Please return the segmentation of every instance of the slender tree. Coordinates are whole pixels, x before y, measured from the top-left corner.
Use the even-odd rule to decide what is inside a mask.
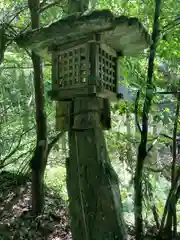
[[[33,50],[31,55],[34,71],[34,88],[35,92],[36,114],[37,140],[36,147],[34,154],[31,161],[32,175],[32,209],[33,213],[37,215],[42,212],[44,203],[44,173],[47,161],[47,123],[45,111],[44,106],[44,91],[43,74],[42,69],[41,58]],[[30,11],[31,19],[31,23],[32,29],[37,29],[40,25],[40,17],[39,13],[40,5],[40,0],[29,0],[28,3]]]
[[[148,66],[147,83],[146,94],[143,108],[142,121],[142,130],[137,120],[137,105],[139,97],[139,92],[138,92],[135,106],[136,110],[136,121],[141,134],[141,139],[138,150],[137,162],[136,167],[134,185],[135,195],[135,199],[134,203],[135,207],[135,222],[136,236],[136,240],[139,240],[143,238],[143,227],[142,206],[142,202],[143,198],[142,191],[142,183],[143,171],[144,161],[147,156],[148,151],[151,150],[151,147],[149,150],[147,149],[148,131],[148,116],[150,111],[152,99],[153,97],[153,83],[152,81],[154,65],[154,61],[156,50],[157,41],[159,33],[159,25],[158,21],[160,12],[161,0],[156,0],[155,5],[154,23],[152,37],[152,43],[150,49],[149,63]]]

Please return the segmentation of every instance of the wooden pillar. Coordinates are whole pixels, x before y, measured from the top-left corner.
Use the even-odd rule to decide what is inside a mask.
[[[122,215],[122,206],[117,175],[112,167],[107,151],[103,132],[100,120],[100,108],[98,99],[95,97],[86,97],[84,98],[78,98],[72,102],[71,109],[71,118],[69,132],[69,148],[70,150],[69,157],[66,164],[67,172],[67,186],[69,198],[69,207],[71,222],[71,227],[73,240],[117,240],[125,240],[126,238],[123,216]]]

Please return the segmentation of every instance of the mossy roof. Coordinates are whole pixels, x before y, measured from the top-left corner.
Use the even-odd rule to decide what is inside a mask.
[[[107,44],[115,50],[115,51],[120,52],[124,55],[129,56],[133,56],[141,53],[145,49],[147,48],[150,42],[150,38],[146,30],[140,21],[136,18],[130,18],[126,16],[119,16],[114,14],[108,10],[97,10],[93,12],[86,15],[73,15],[59,20],[45,27],[42,27],[38,29],[28,31],[24,33],[19,35],[16,39],[18,45],[23,48],[27,48],[33,50],[41,55],[45,51],[49,48],[54,45],[61,45],[65,44],[69,42],[76,41],[82,39],[92,33],[97,33],[101,34],[101,39],[103,43]]]

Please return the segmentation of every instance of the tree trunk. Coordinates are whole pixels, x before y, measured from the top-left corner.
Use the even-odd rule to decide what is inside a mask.
[[[2,63],[4,59],[4,55],[6,48],[7,41],[5,33],[5,23],[2,24],[1,22],[0,29],[0,66],[1,64]]]
[[[100,121],[99,100],[95,97],[87,97],[74,100],[71,107],[71,116],[76,116],[70,120],[69,138],[70,156],[67,160],[67,186],[69,198],[69,207],[71,219],[71,228],[73,240],[116,240],[114,239],[122,240],[126,239],[125,228],[122,213],[122,206],[120,194],[118,177],[111,165],[106,148],[106,145],[102,128]]]
[[[44,108],[44,89],[43,76],[40,57],[33,52],[32,53],[32,59],[34,71],[34,84],[35,92],[36,112],[36,116],[37,136],[37,140],[36,149],[33,157],[31,162],[32,174],[32,210],[35,215],[37,215],[41,213],[43,209],[44,201],[44,173],[47,161],[47,127],[46,116]],[[31,19],[32,29],[35,29],[39,27],[40,20],[39,19],[39,14],[40,0],[29,0],[28,2],[31,15]]]

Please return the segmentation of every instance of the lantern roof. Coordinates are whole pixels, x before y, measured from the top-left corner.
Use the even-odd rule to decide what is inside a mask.
[[[130,18],[126,16],[122,16],[116,15],[109,10],[97,10],[92,12],[85,15],[81,15],[75,14],[59,20],[45,27],[43,27],[20,34],[16,39],[17,44],[21,47],[30,49],[41,55],[50,48],[54,45],[62,45],[66,44],[70,42],[77,42],[85,38],[89,35],[93,33],[98,33],[100,36],[101,42],[107,44],[117,52],[121,52],[123,56],[124,55],[129,56],[133,56],[142,53],[144,49],[146,49],[150,43],[150,39],[149,35],[143,26],[137,18]]]

